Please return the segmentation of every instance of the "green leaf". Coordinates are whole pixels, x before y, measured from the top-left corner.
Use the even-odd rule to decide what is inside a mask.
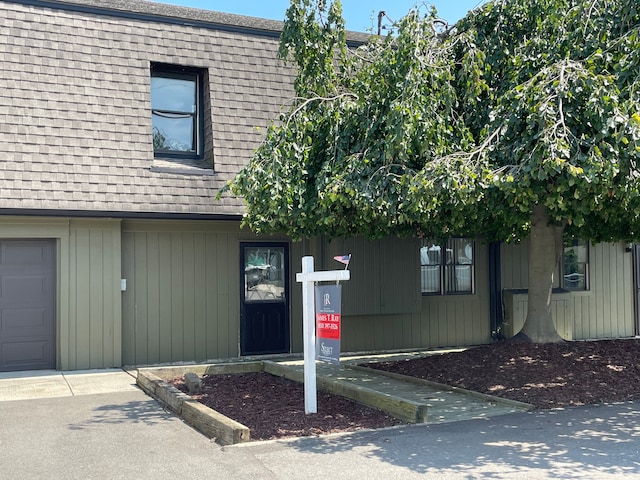
[[[411,235],[480,235],[487,239],[518,240],[529,234],[532,211],[543,201],[553,222],[570,224],[570,233],[598,241],[640,235],[640,182],[636,173],[640,158],[640,14],[634,0],[526,0],[485,3],[443,33],[434,28],[435,11],[420,5],[398,23],[387,37],[372,36],[369,42],[357,48],[348,44],[339,1],[292,0],[283,27],[279,54],[295,69],[295,98],[266,133],[264,140],[249,163],[224,191],[245,197],[247,208],[244,222],[256,231],[284,232],[297,239],[304,235],[350,236]]]

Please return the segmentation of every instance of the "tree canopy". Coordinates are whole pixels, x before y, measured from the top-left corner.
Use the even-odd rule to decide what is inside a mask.
[[[558,341],[550,314],[554,272],[561,254],[563,236],[578,236],[595,242],[640,239],[640,5],[636,0],[494,0],[475,10],[451,27],[437,17],[437,12],[421,3],[398,23],[393,33],[356,46],[348,44],[339,0],[291,0],[281,38],[281,58],[296,65],[295,98],[278,121],[272,125],[250,163],[229,186],[232,193],[243,196],[247,204],[245,223],[258,232],[284,232],[295,238],[318,235],[337,236],[414,235],[435,238],[474,235],[490,240],[511,241],[530,237],[529,307],[523,333],[537,341]]]
[[[472,12],[451,28],[441,23],[434,9],[419,5],[397,24],[395,32],[385,37],[372,36],[369,42],[356,48],[348,46],[339,1],[293,0],[285,21],[280,50],[281,57],[297,65],[296,98],[272,127],[248,167],[230,184],[231,191],[247,201],[246,223],[257,232],[283,231],[296,238],[316,234],[381,236],[386,234],[442,236],[476,234],[499,240],[520,239],[528,235],[534,205],[544,205],[552,223],[566,227],[568,233],[599,241],[637,238],[640,234],[640,186],[637,163],[640,158],[640,10],[636,0],[495,0]]]

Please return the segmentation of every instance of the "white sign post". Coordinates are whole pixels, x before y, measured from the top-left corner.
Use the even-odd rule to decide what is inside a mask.
[[[325,271],[314,272],[314,258],[311,256],[306,256],[302,258],[302,273],[297,273],[296,277],[296,281],[302,283],[303,321],[304,353],[304,378],[305,414],[317,413],[317,390],[316,381],[315,320],[315,298],[314,285],[316,282],[329,281],[345,281],[350,279],[350,272],[347,270]]]

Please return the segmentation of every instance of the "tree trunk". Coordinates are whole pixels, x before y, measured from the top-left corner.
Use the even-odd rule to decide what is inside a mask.
[[[564,341],[557,332],[552,318],[551,303],[554,276],[562,254],[564,226],[557,226],[549,225],[549,218],[545,207],[541,205],[536,205],[533,209],[529,251],[528,300],[527,316],[523,327],[519,335],[525,335],[531,342],[542,343],[559,342]]]

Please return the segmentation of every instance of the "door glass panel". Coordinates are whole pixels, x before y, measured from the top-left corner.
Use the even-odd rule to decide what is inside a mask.
[[[244,302],[271,301],[276,301],[285,302],[285,279],[284,248],[271,246],[267,247],[253,246],[244,248]]]

